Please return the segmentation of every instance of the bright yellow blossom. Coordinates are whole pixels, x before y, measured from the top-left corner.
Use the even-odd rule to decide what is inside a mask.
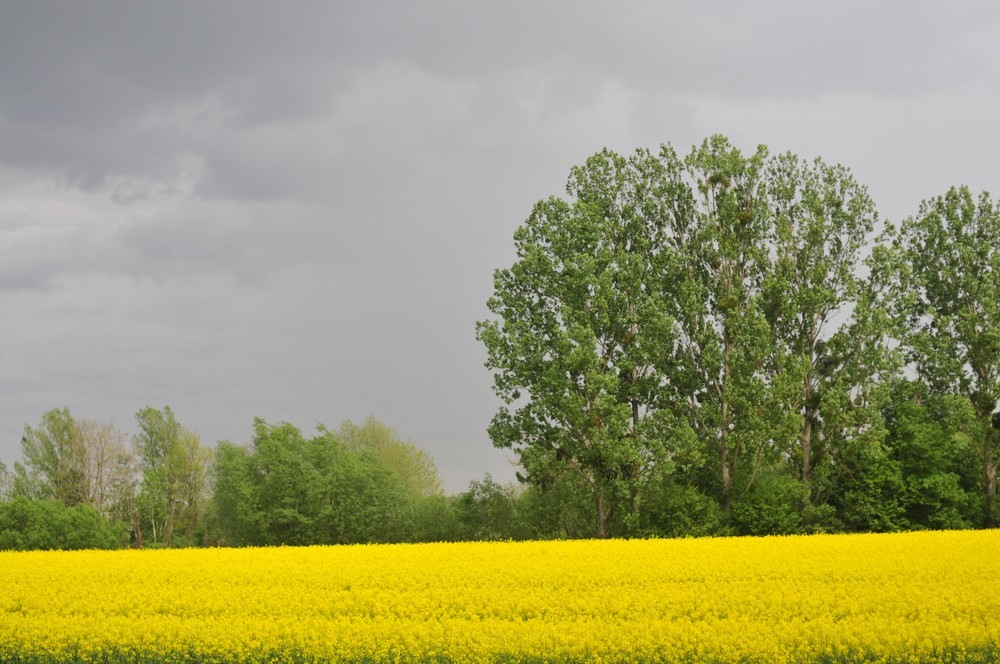
[[[907,662],[996,661],[1000,656],[1000,583],[995,566],[1000,557],[1000,531],[633,541],[591,541],[149,551],[0,553],[0,661],[181,662],[445,661],[450,662],[538,661],[650,662]]]

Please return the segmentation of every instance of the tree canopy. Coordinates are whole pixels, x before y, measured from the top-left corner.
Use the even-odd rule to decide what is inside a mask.
[[[924,201],[916,215],[904,221],[896,238],[895,248],[901,252],[898,301],[906,317],[907,325],[903,341],[920,377],[934,392],[963,396],[971,406],[972,416],[960,422],[960,429],[979,457],[986,496],[986,520],[989,525],[997,524],[996,501],[1000,438],[1000,307],[1000,206],[985,192],[976,197],[965,187],[952,188],[944,195]]]
[[[593,506],[596,536],[639,533],[662,513],[664,493],[718,502],[724,527],[743,533],[835,528],[890,530],[905,525],[902,472],[885,421],[907,357],[938,394],[963,394],[977,415],[966,434],[982,459],[987,497],[995,495],[997,457],[992,422],[997,406],[997,288],[995,207],[984,194],[977,204],[962,190],[923,206],[919,215],[905,223],[896,247],[875,237],[881,228],[874,202],[846,167],[758,149],[746,155],[721,136],[712,136],[682,157],[669,145],[624,156],[605,149],[571,171],[564,198],[540,200],[514,236],[516,262],[495,272],[490,318],[476,326],[502,405],[488,430],[494,445],[517,452],[525,481],[544,491],[571,476]],[[898,323],[906,309],[910,327]],[[902,285],[917,287],[916,300]]]

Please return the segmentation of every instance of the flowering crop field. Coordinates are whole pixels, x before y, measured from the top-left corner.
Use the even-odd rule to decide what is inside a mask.
[[[55,662],[485,662],[504,661],[743,662],[1000,661],[1000,531],[755,538],[400,545],[293,548],[0,553],[0,662]]]

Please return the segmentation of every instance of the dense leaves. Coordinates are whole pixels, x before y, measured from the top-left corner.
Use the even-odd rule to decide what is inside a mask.
[[[573,506],[590,501],[595,536],[700,532],[773,533],[994,524],[995,519],[1000,377],[1000,210],[985,193],[976,201],[965,188],[923,204],[897,235],[890,225],[881,239],[875,204],[846,168],[788,154],[773,156],[762,146],[746,155],[716,135],[682,158],[669,146],[624,157],[605,149],[571,171],[566,198],[541,200],[514,237],[517,259],[510,268],[497,270],[488,306],[494,317],[477,324],[502,405],[489,430],[494,445],[516,451],[532,489],[562,501],[551,488],[577,484]],[[970,519],[970,449],[979,461],[985,512]],[[905,402],[917,389],[937,405],[918,413]]]
[[[67,506],[58,499],[30,499],[24,496],[19,496],[7,502],[0,503],[0,549],[14,550],[57,549],[63,550],[82,549],[110,549],[119,547],[119,532],[95,509],[82,504]]]
[[[971,416],[953,422],[975,452],[979,460],[985,496],[985,520],[990,526],[997,523],[997,472],[1000,465],[1000,435],[997,412],[1000,407],[1000,206],[984,192],[976,199],[966,187],[950,189],[945,195],[923,202],[917,215],[903,222],[895,246],[902,256],[900,284],[906,288],[899,301],[907,322],[905,342],[909,355],[923,380],[934,393],[956,395],[966,400],[971,407]]]
[[[258,418],[254,424],[254,436],[249,446],[241,447],[224,441],[218,445],[213,469],[216,480],[211,520],[217,542],[232,545],[294,545],[408,541],[416,539],[452,539],[457,518],[442,495],[435,465],[425,452],[397,438],[393,431],[371,418],[361,428],[347,421],[337,433],[320,426],[315,436],[307,437],[290,423],[271,425]]]

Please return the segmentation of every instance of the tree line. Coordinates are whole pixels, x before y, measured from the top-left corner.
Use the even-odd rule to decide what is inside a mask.
[[[393,430],[371,417],[360,426],[347,421],[334,431],[321,425],[311,437],[289,423],[271,424],[256,418],[251,441],[243,446],[222,440],[213,449],[202,445],[196,434],[179,423],[169,406],[160,409],[145,407],[136,413],[137,432],[131,437],[112,423],[74,417],[66,407],[43,412],[38,425],[25,425],[21,458],[10,471],[0,463],[0,549],[122,548],[129,547],[292,545],[471,539],[460,496],[445,496],[434,459],[425,451],[400,438]]]
[[[768,533],[996,526],[1000,388],[1000,209],[986,192],[976,197],[964,186],[927,200],[899,226],[881,223],[873,200],[845,167],[759,149],[744,155],[723,136],[713,136],[682,157],[669,145],[624,156],[605,149],[571,170],[566,194],[540,201],[514,236],[516,262],[495,272],[490,318],[477,325],[503,405],[488,428],[494,446],[514,450],[521,462],[520,480],[543,494],[576,494],[588,505],[594,536],[701,533],[763,534]]]
[[[0,548],[51,548],[315,544],[545,538],[740,535],[992,527],[997,523],[997,471],[1000,461],[1000,207],[986,192],[976,196],[963,186],[926,200],[898,226],[880,221],[874,201],[845,167],[759,149],[747,155],[716,135],[682,157],[669,145],[624,156],[605,149],[571,170],[566,197],[540,200],[514,236],[516,261],[495,273],[490,319],[476,324],[502,405],[487,429],[494,445],[518,455],[520,483],[502,486],[487,475],[457,495],[444,494],[433,458],[374,419],[306,434],[290,424],[255,420],[249,443],[220,442],[211,450],[178,422],[170,408],[138,410],[131,438],[111,424],[74,418],[67,409],[52,409],[24,431],[21,459],[10,472],[0,463]]]
[[[361,426],[348,421],[333,430],[321,425],[309,436],[293,425],[254,419],[252,440],[242,445],[220,440],[213,448],[203,446],[198,435],[180,424],[169,406],[159,409],[147,406],[135,413],[137,432],[131,436],[113,423],[74,417],[67,407],[44,411],[36,425],[25,425],[21,459],[10,469],[0,462],[0,550],[295,545],[406,542],[585,536],[587,529],[563,529],[560,506],[515,487],[494,482],[488,475],[459,494],[445,495],[435,460],[424,450],[400,438],[393,429],[370,417]]]

